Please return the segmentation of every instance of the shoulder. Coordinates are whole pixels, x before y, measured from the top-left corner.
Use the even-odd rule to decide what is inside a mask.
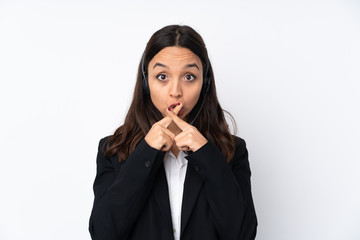
[[[248,153],[245,140],[244,139],[234,135],[232,135],[234,140],[235,148],[235,152],[233,157],[231,161],[230,160],[230,165],[236,165],[240,163],[244,163],[248,164]]]
[[[99,141],[98,148],[97,161],[97,165],[102,169],[113,169],[117,170],[119,169],[119,165],[121,165],[118,160],[118,156],[117,155],[107,156],[105,154],[106,150],[110,147],[111,147],[112,141],[112,135],[111,135],[103,137]]]
[[[107,135],[109,136],[102,137],[99,141],[99,143],[101,146],[109,141],[113,135]]]
[[[109,136],[102,137],[99,141],[99,150],[100,148],[100,147],[105,150],[108,148],[109,148],[115,143],[117,139],[115,135],[107,135]]]
[[[246,143],[244,139],[239,137],[235,135],[232,135],[233,139],[234,139],[235,147],[236,151],[241,150],[245,150],[246,148]]]
[[[99,152],[100,152],[104,153],[106,150],[107,144],[110,140],[112,136],[113,135],[110,135],[103,137],[99,140],[98,147]]]
[[[113,135],[109,135],[104,137],[103,137],[99,140],[98,147],[98,162],[102,159],[107,161],[114,160],[115,156],[106,157],[105,154],[106,151],[110,148],[113,141]]]

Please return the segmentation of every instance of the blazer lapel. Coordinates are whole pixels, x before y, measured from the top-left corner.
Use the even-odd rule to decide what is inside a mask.
[[[162,163],[160,168],[158,171],[157,177],[154,184],[153,192],[158,203],[159,207],[167,225],[167,227],[171,233],[172,235],[173,233],[173,228],[172,223],[170,206],[169,197],[168,186],[163,163]]]
[[[203,184],[203,179],[200,178],[193,168],[188,165],[184,184],[183,197],[182,205],[181,224],[181,233],[179,234],[182,234],[185,228],[190,216],[197,198],[201,188]]]

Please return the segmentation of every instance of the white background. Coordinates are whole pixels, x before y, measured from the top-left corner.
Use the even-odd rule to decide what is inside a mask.
[[[238,126],[238,134],[247,141],[252,171],[252,187],[259,223],[257,240],[360,240],[360,234],[360,82],[360,2],[355,0],[235,1],[92,1],[71,0],[47,1],[43,0],[21,1],[0,0],[0,104],[1,108],[0,141],[0,239],[8,240],[15,239],[90,239],[87,228],[93,199],[92,186],[95,175],[95,161],[99,139],[112,133],[122,122],[129,106],[136,77],[136,70],[147,41],[156,30],[168,24],[188,24],[198,31],[205,40],[214,68],[220,104],[235,116]]]

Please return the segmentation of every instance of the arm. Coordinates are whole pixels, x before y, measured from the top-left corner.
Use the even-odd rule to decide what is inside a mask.
[[[100,140],[97,158],[97,173],[94,184],[94,191],[95,197],[94,204],[91,215],[89,229],[92,239],[101,240],[126,239],[131,232],[132,227],[135,223],[148,198],[150,192],[152,188],[155,176],[161,165],[164,154],[148,145],[145,140],[142,140],[130,155],[126,161],[119,163],[116,157],[110,159],[105,157],[102,149],[106,139]]]
[[[214,217],[214,223],[221,239],[232,240],[254,240],[256,233],[257,221],[251,193],[250,178],[251,174],[248,159],[248,154],[244,140],[237,138],[235,139],[236,147],[235,155],[229,164],[223,155],[218,149],[215,144],[209,141],[198,150],[187,157],[189,166],[199,168],[197,172],[205,181],[205,191],[208,197],[209,204]]]

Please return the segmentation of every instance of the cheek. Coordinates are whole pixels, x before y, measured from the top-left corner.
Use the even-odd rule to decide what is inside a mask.
[[[202,89],[194,91],[192,93],[188,95],[188,104],[191,105],[192,109],[195,106],[199,99],[201,91],[200,90]]]
[[[151,100],[154,105],[158,108],[161,106],[162,101],[163,97],[159,94],[154,92],[151,92],[150,95]]]
[[[150,89],[150,98],[154,106],[161,112],[164,107],[164,99],[166,99],[164,93],[164,91],[162,91],[155,86],[151,86]]]

